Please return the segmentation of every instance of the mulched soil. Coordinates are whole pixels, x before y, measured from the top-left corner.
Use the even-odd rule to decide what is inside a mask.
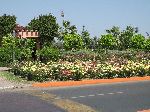
[[[147,77],[137,77],[125,78],[121,78],[107,79],[101,79],[89,80],[75,81],[65,81],[51,82],[37,83],[33,83],[32,86],[35,87],[57,87],[72,86],[86,85],[97,84],[101,84],[112,83],[127,82],[142,81],[148,81],[150,80],[150,76],[145,76]]]

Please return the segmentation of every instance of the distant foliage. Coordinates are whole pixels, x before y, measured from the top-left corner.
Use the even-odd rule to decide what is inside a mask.
[[[114,49],[116,46],[117,45],[116,40],[111,34],[106,34],[108,35],[102,35],[100,39],[98,40],[99,46],[100,47],[104,49]]]
[[[118,26],[114,26],[110,29],[106,30],[107,33],[110,34],[117,39],[118,37],[119,39],[120,32],[121,34],[119,27]]]
[[[68,34],[64,36],[64,48],[67,50],[73,50],[74,49],[75,50],[83,48],[83,41],[80,35],[76,34]]]
[[[4,14],[3,16],[0,16],[0,45],[1,47],[2,38],[8,34],[12,33],[14,28],[16,24],[16,16],[12,15],[8,15]]]
[[[122,31],[119,37],[120,49],[122,50],[129,49],[131,45],[131,40],[133,36],[137,33],[137,31],[134,27],[130,26],[127,26],[125,30]]]
[[[111,36],[115,37],[117,43],[117,47],[115,49],[121,50],[125,50],[131,48],[131,41],[134,35],[137,35],[138,31],[138,28],[137,27],[127,26],[126,29],[121,31],[119,27],[115,26],[114,26],[110,29],[106,30],[107,33],[113,35]]]
[[[144,48],[145,50],[150,52],[150,38],[148,39],[146,39],[145,42],[145,47]]]
[[[35,44],[34,40],[30,39],[19,39],[14,37],[10,34],[8,35],[4,37],[3,36],[2,47],[0,47],[0,62],[2,62],[8,64],[14,61],[15,60],[30,60],[32,57],[32,52],[34,51],[32,51],[35,45]]]
[[[62,27],[59,27],[59,40],[63,41],[61,40],[63,40],[65,35],[70,34],[76,34],[77,32],[77,27],[75,25],[71,25],[71,22],[69,21],[63,20],[62,25]]]
[[[90,48],[92,41],[90,37],[90,33],[86,30],[85,31],[83,30],[81,34],[81,35],[83,42],[84,46],[83,44],[84,48],[88,48],[86,49]]]
[[[136,35],[134,35],[131,40],[131,47],[135,49],[143,49],[144,47],[145,41],[145,37],[140,34]]]
[[[64,35],[69,34],[73,34],[77,33],[77,29],[75,25],[70,25],[72,24],[68,21],[63,21],[63,27],[64,27],[63,31]]]
[[[84,50],[72,51],[68,51],[62,52],[62,58],[61,59],[65,61],[74,62],[78,60],[83,61],[89,61],[89,60],[93,61],[97,60],[98,62],[98,60],[102,62],[103,61],[107,58],[107,56],[104,51],[100,53],[98,53],[89,49],[82,49]]]
[[[47,62],[51,60],[55,61],[59,60],[59,59],[61,55],[60,54],[60,50],[51,46],[44,46],[42,49],[38,50],[37,55],[38,56],[40,57],[42,62]]]

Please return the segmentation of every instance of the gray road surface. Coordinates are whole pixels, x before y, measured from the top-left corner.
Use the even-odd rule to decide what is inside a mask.
[[[49,93],[55,94],[61,98],[64,99],[69,99],[89,106],[97,110],[97,111],[106,112],[136,112],[139,110],[150,109],[150,81],[146,81],[144,82],[125,83],[110,84],[98,85],[91,86],[87,86],[67,88],[62,88],[50,90],[46,91]]]
[[[51,102],[47,102],[40,99],[34,96],[21,93],[11,92],[0,92],[0,112],[65,112],[65,111],[52,104]]]
[[[0,91],[0,112],[53,112],[65,112],[63,111],[72,112],[124,112],[136,112],[140,110],[145,110],[150,109],[150,81],[143,81],[139,82],[122,83],[112,84],[104,84],[87,86],[69,87],[38,89],[34,88],[34,91],[31,87],[30,90],[8,91]]]

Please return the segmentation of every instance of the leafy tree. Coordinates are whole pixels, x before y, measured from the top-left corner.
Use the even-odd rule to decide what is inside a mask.
[[[13,14],[12,16],[10,15],[3,14],[5,15],[1,16],[0,17],[0,45],[1,47],[2,38],[8,34],[12,33],[14,28],[16,24],[16,18]]]
[[[145,40],[145,45],[144,49],[150,52],[150,38],[149,38]]]
[[[72,34],[73,34],[77,33],[77,29],[75,25],[70,25],[72,24],[68,21],[63,21],[64,30],[64,34],[69,34],[67,33]]]
[[[120,28],[118,26],[114,26],[110,29],[106,30],[107,33],[112,35],[115,39],[116,37],[117,46],[119,46],[121,42],[120,42],[119,38],[121,33]],[[118,47],[117,47],[118,49],[120,48]]]
[[[83,41],[80,35],[76,34],[66,34],[64,37],[64,47],[66,50],[70,50],[75,49],[75,50],[80,49],[83,47]]]
[[[60,37],[60,38],[58,39],[63,40],[64,36],[68,34],[76,34],[77,33],[77,29],[75,25],[71,25],[71,23],[69,21],[63,20],[63,25],[64,26],[60,27],[60,33],[59,31]]]
[[[102,35],[100,39],[98,41],[99,46],[104,49],[114,49],[115,48],[117,43],[116,44],[116,39],[110,34],[106,34],[108,35]]]
[[[42,45],[47,44],[47,45],[51,43],[54,39],[54,37],[58,37],[59,33],[58,34],[59,27],[58,23],[56,21],[56,17],[52,16],[54,15],[49,14],[47,15],[41,15],[37,18],[35,18],[32,20],[31,21],[28,25],[27,28],[31,30],[37,30],[39,32],[40,36],[39,41],[40,39],[40,44]]]
[[[94,36],[95,37],[91,38],[90,48],[95,50],[96,49],[97,49],[99,45],[98,44],[98,37]]]
[[[8,35],[4,37],[3,36],[1,51],[0,50],[0,55],[1,59],[0,60],[4,62],[6,61],[7,63],[11,62],[15,60],[27,60],[31,59],[32,55],[32,51],[35,46],[35,44],[34,40],[30,39],[19,39],[14,37],[10,34]]]
[[[118,47],[117,48],[121,50],[127,49],[130,48],[131,44],[131,40],[133,36],[137,33],[138,33],[138,27],[127,26],[125,30],[121,31],[120,31],[119,27],[115,26],[114,26],[110,29],[106,30],[107,33],[112,35],[112,36],[116,38],[117,45]]]
[[[120,32],[120,30],[118,26],[114,26],[110,29],[106,30],[107,33],[112,35],[113,37],[118,38],[119,38]]]
[[[81,36],[83,40],[84,46],[83,44],[84,48],[90,48],[91,42],[90,35],[88,31],[86,30],[84,30],[84,26],[83,25],[83,29],[81,33]]]
[[[122,31],[119,37],[120,47],[119,45],[120,49],[124,50],[122,49],[126,49],[130,48],[131,44],[131,40],[133,36],[137,33],[137,28],[135,28],[131,26],[127,26],[125,30]]]
[[[131,47],[135,49],[143,49],[144,48],[145,38],[145,37],[140,34],[136,35],[134,35],[131,40]]]

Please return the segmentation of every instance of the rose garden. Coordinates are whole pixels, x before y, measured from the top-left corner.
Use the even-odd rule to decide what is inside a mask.
[[[10,72],[19,77],[32,81],[41,81],[39,82],[48,81],[64,81],[71,80],[96,79],[124,78],[137,76],[141,77],[146,76],[150,76],[150,38],[148,33],[146,37],[141,34],[140,35],[137,27],[128,26],[123,30],[116,26],[114,26],[106,31],[106,34],[102,35],[98,37],[91,37],[89,32],[85,29],[84,25],[81,32],[78,31],[75,25],[71,25],[70,21],[63,20],[62,25],[58,25],[56,17],[51,14],[46,15],[41,15],[38,17],[33,19],[26,27],[26,29],[31,30],[37,30],[39,33],[39,46],[37,49],[37,41],[33,38],[19,38],[12,34],[14,28],[16,24],[16,16],[6,15],[0,16],[0,66],[7,66],[11,68]]]

